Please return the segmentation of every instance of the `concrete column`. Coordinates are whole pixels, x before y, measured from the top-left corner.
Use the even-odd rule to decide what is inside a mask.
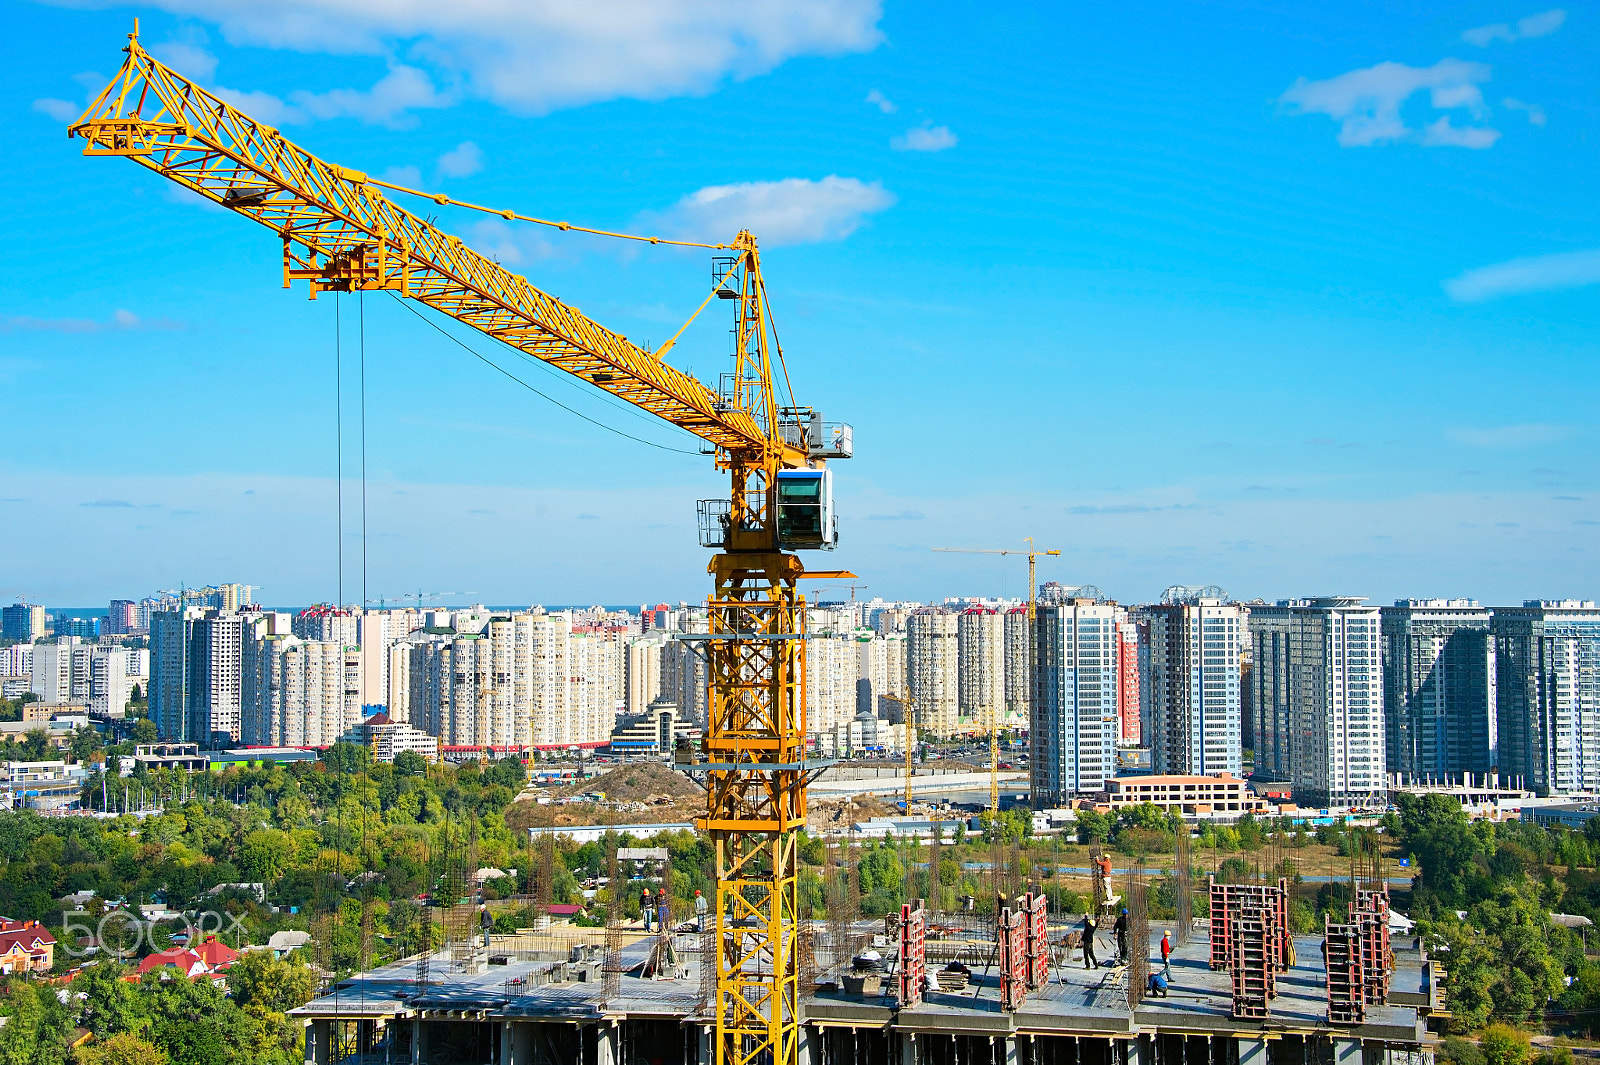
[[[798,1030],[797,1043],[797,1065],[815,1065],[816,1059],[816,1048],[813,1036],[813,1031],[809,1026],[801,1025]]]
[[[1239,1065],[1268,1065],[1268,1053],[1267,1042],[1262,1039],[1240,1037],[1236,1039],[1238,1051]]]
[[[331,1065],[332,1023],[326,1019],[317,1019],[312,1022],[310,1033],[312,1038],[308,1043],[307,1060],[317,1065]]]
[[[1363,1058],[1362,1043],[1359,1039],[1348,1039],[1334,1038],[1334,1065],[1362,1065]]]
[[[1003,1038],[1003,1050],[1002,1059],[1005,1065],[1018,1065],[1020,1059],[1019,1038],[1015,1037]]]
[[[1125,1054],[1124,1065],[1153,1065],[1153,1054],[1146,1064],[1145,1056],[1142,1052],[1141,1039],[1137,1037],[1133,1037],[1122,1042]]]
[[[423,1065],[427,1060],[426,1036],[428,1030],[421,1015],[413,1015],[412,1022],[411,1060],[412,1065]]]
[[[314,1065],[316,1048],[314,1022],[306,1021],[302,1023],[303,1053],[306,1065]]]
[[[714,1049],[713,1045],[714,1031],[714,1026],[708,1024],[696,1028],[695,1041],[698,1065],[711,1065],[714,1061]]]
[[[500,1024],[500,1038],[499,1065],[514,1065],[514,1059],[512,1031],[512,1023],[508,1020],[502,1020]]]
[[[917,1065],[918,1057],[914,1033],[902,1032],[900,1036],[901,1056],[901,1065]]]
[[[615,1024],[603,1024],[597,1028],[597,1060],[596,1065],[617,1065],[618,1053],[618,1031]]]

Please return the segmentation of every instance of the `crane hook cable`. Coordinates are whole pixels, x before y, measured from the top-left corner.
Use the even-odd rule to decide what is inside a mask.
[[[436,204],[456,206],[498,216],[508,221],[525,221],[559,229],[655,244],[723,250],[733,249],[735,245],[723,243],[706,243],[616,232],[524,215],[507,209],[500,209],[458,200],[439,193],[433,193],[366,176],[364,183],[431,200]]]
[[[630,440],[666,451],[689,455],[699,455],[700,451],[691,451],[666,445],[627,433],[570,407],[518,377],[488,358],[423,314],[401,297],[391,291],[390,295],[396,302],[453,343],[459,346],[479,360],[516,383],[558,407],[590,423]]]

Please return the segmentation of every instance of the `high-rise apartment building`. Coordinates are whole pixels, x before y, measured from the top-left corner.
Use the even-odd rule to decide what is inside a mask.
[[[0,609],[0,635],[7,639],[22,641],[32,641],[45,636],[47,625],[46,609],[42,606],[18,603]]]
[[[208,746],[225,747],[239,742],[242,734],[242,652],[244,625],[240,614],[209,610],[192,626],[191,673],[190,701],[193,724],[190,734],[192,739]]]
[[[802,649],[806,674],[806,732],[814,734],[826,732],[853,719],[857,711],[858,693],[861,665],[859,643],[847,627],[837,631],[829,630],[804,641]]]
[[[73,702],[88,703],[91,695],[92,681],[91,647],[75,636],[62,636],[40,641],[34,644],[31,690],[40,702],[50,704]]]
[[[137,602],[129,600],[111,600],[106,618],[107,632],[113,635],[123,635],[134,634],[140,631]]]
[[[343,646],[359,646],[357,618],[348,611],[325,605],[317,605],[295,614],[292,623],[292,634],[306,641],[338,643]]]
[[[644,635],[629,642],[626,647],[625,668],[625,709],[628,714],[643,715],[655,699],[663,695],[663,659],[670,641],[666,633],[651,629]]]
[[[1142,678],[1148,665],[1148,648],[1141,649],[1141,630],[1147,635],[1148,625],[1143,630],[1133,618],[1125,617],[1117,622],[1119,745],[1138,747],[1143,739],[1144,696]]]
[[[993,608],[973,606],[957,614],[958,696],[958,713],[975,730],[986,733],[991,727],[1001,727],[1005,711],[1006,674],[1005,616]]]
[[[958,731],[959,681],[958,614],[944,607],[921,607],[911,612],[905,621],[906,641],[907,684],[914,715],[914,728],[934,736],[950,736]]]
[[[1256,742],[1257,774],[1270,773],[1267,779],[1289,779],[1297,804],[1314,807],[1340,807],[1384,802],[1386,794],[1380,613],[1376,606],[1365,606],[1361,597],[1320,597],[1280,602],[1275,608],[1251,607],[1249,617],[1253,648],[1253,676],[1259,720]]]
[[[1031,719],[1031,634],[1026,605],[1009,607],[1003,615],[1004,665],[1005,678],[1004,687],[1005,718],[1008,724],[1017,727],[1026,727]]]
[[[1149,670],[1152,766],[1157,774],[1210,775],[1227,773],[1236,777],[1242,774],[1241,701],[1239,650],[1246,631],[1243,609],[1215,598],[1194,596],[1149,607],[1144,612],[1149,621],[1150,661]],[[1125,621],[1119,623],[1117,649],[1137,661],[1137,630]]]
[[[112,719],[124,717],[136,679],[140,674],[140,651],[118,646],[98,646],[90,649],[90,691],[89,706],[91,714],[99,718]]]
[[[856,713],[866,712],[882,719],[900,721],[904,703],[896,701],[908,698],[907,660],[906,656],[907,638],[904,632],[878,634],[868,629],[856,630],[855,637],[860,657],[856,693]]]
[[[1250,677],[1254,765],[1254,779],[1266,781],[1290,781],[1292,763],[1291,740],[1290,658],[1291,608],[1286,601],[1276,605],[1253,605],[1249,608],[1248,623],[1252,653],[1252,668]]]
[[[1495,654],[1499,769],[1502,777],[1543,795],[1592,793],[1600,791],[1600,610],[1589,600],[1536,600],[1517,608],[1494,608],[1491,625]]]
[[[1036,807],[1058,806],[1078,796],[1099,792],[1115,772],[1114,749],[1118,725],[1118,659],[1116,627],[1119,611],[1115,604],[1079,599],[1036,607],[1031,752],[1032,798]]]
[[[190,742],[201,742],[192,726],[192,647],[193,627],[205,613],[195,606],[181,609],[152,611],[149,618],[151,660],[150,669],[149,714],[162,738]]]
[[[1469,599],[1402,600],[1381,610],[1387,770],[1408,779],[1426,779],[1466,773],[1485,774],[1495,767],[1497,740],[1495,643],[1491,633],[1491,611]]]
[[[291,634],[263,633],[246,642],[243,658],[243,742],[251,745],[329,747],[361,720],[359,699],[351,701],[349,672],[360,672],[360,652],[335,642],[305,640]]]

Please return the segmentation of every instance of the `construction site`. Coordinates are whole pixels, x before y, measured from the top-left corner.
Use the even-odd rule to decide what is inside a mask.
[[[701,913],[670,912],[665,849],[610,847],[610,915],[601,929],[564,926],[551,907],[547,859],[528,878],[535,927],[495,936],[489,911],[474,908],[465,876],[449,885],[441,932],[403,961],[341,977],[294,1015],[307,1025],[306,1061],[433,1065],[817,1065],[849,1062],[942,1065],[1429,1065],[1428,1021],[1443,1012],[1437,967],[1413,944],[1390,942],[1388,896],[1379,870],[1352,871],[1348,912],[1317,935],[1291,935],[1286,882],[1195,884],[1184,831],[1178,833],[1176,917],[1153,927],[1142,871],[1113,883],[1109,862],[1096,855],[1092,914],[1055,912],[996,841],[987,900],[966,896],[955,913],[914,901],[882,919],[862,919],[852,845],[828,848],[825,919],[800,907],[798,850],[810,783],[830,766],[808,753],[805,730],[807,607],[799,582],[856,579],[848,569],[808,569],[797,553],[838,547],[832,463],[853,456],[853,428],[796,399],[771,319],[756,235],[742,230],[718,244],[597,230],[407,187],[324,161],[151,56],[134,31],[119,72],[70,128],[90,156],[123,157],[272,232],[282,247],[281,285],[307,284],[310,296],[373,293],[452,321],[700,438],[702,451],[730,480],[727,498],[698,500],[699,544],[711,551],[707,632],[678,635],[705,658],[708,692],[704,738],[674,759],[701,787],[693,826],[711,843],[710,897]],[[605,327],[437,227],[432,210],[444,206],[557,230],[709,251],[711,291],[672,338],[651,350]],[[728,365],[710,387],[665,360],[697,316],[714,302],[733,309]],[[619,887],[643,883],[645,930],[622,928]],[[937,711],[905,702],[907,813],[915,729]],[[988,720],[990,813],[1000,812],[996,719]],[[1034,561],[1049,551],[1028,547],[1028,622],[1035,660]],[[402,209],[389,194],[415,199],[427,216]]]
[[[849,920],[848,884],[840,883],[826,921],[803,922],[795,1061],[812,1065],[858,1062],[921,1065],[1429,1065],[1434,1057],[1430,1021],[1446,1019],[1440,970],[1413,941],[1391,941],[1387,893],[1359,886],[1345,922],[1327,924],[1323,935],[1290,935],[1286,926],[1288,883],[1200,884],[1195,895],[1212,914],[1153,928],[1145,916],[1145,883],[1132,874],[1120,884],[1096,877],[1099,964],[1084,965],[1082,915],[1049,913],[1044,896],[1026,891],[1001,901],[998,915],[930,912],[920,902],[878,921]],[[423,1065],[709,1065],[715,1055],[716,933],[668,918],[665,932],[549,928],[475,940],[465,933],[439,951],[350,977],[294,1013],[307,1026],[306,1061],[320,1065],[352,1060]],[[624,863],[653,856],[623,848]],[[1165,936],[1173,949],[1164,965],[1160,945]],[[1120,913],[1126,931],[1108,931]]]

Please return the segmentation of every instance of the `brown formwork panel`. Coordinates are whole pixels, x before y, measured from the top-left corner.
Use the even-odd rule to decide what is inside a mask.
[[[1328,1020],[1335,1024],[1358,1024],[1364,1022],[1366,1001],[1363,989],[1363,977],[1359,943],[1359,930],[1353,924],[1334,924],[1330,918],[1325,918],[1325,941],[1327,961]]]
[[[1244,900],[1235,918],[1229,918],[1232,926],[1230,967],[1233,993],[1232,1016],[1238,1019],[1266,1019],[1268,1012],[1268,1001],[1272,993],[1271,934],[1273,909],[1253,898]]]

